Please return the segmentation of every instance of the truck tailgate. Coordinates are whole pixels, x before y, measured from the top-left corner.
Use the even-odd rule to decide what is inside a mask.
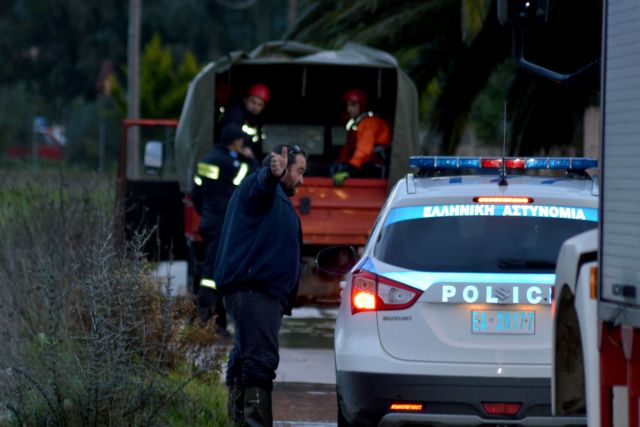
[[[351,178],[346,181],[344,187],[335,187],[330,177],[305,177],[304,184],[298,188],[298,192],[292,200],[300,216],[303,234],[303,240],[305,244],[313,244],[332,245],[345,244],[357,246],[364,245],[369,235],[378,214],[387,196],[387,180],[381,179]]]

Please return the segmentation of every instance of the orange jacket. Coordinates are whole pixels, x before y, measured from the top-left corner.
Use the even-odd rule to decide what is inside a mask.
[[[347,163],[357,169],[361,168],[363,164],[376,161],[377,157],[374,151],[375,146],[388,146],[390,143],[390,129],[386,122],[381,118],[366,112],[360,120],[356,119],[355,122],[348,131],[346,141],[340,153],[339,162],[343,163]]]

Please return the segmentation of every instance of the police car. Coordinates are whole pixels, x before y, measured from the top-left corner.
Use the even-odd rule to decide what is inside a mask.
[[[584,417],[551,417],[550,379],[552,326],[550,309],[553,297],[554,271],[559,249],[566,238],[597,227],[597,184],[585,171],[598,165],[595,160],[583,158],[488,158],[415,156],[409,161],[418,171],[399,181],[388,197],[359,260],[345,276],[335,330],[335,364],[340,425],[397,425],[416,424],[479,425],[483,424],[584,425]],[[559,177],[548,174],[550,170],[560,171]]]

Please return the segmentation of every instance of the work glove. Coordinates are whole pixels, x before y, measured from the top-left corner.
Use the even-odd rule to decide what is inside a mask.
[[[339,187],[343,186],[345,180],[350,177],[350,176],[349,172],[345,171],[340,171],[342,172],[338,172],[333,175],[333,181],[335,186]]]
[[[198,291],[197,299],[197,303],[198,315],[201,322],[205,323],[210,320],[213,316],[217,297],[216,291],[210,288],[201,286]]]

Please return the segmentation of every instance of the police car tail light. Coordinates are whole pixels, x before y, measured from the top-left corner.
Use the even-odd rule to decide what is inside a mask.
[[[490,415],[508,415],[512,416],[516,415],[519,411],[522,405],[521,403],[512,403],[490,402],[482,402],[482,405],[485,412]]]
[[[411,306],[417,300],[421,293],[421,291],[399,283],[380,277],[378,281],[378,287],[377,294],[382,303],[379,309],[382,310],[397,310],[407,308]]]
[[[478,196],[473,198],[474,203],[487,204],[529,204],[533,203],[534,199],[530,197],[522,196]]]
[[[376,311],[376,279],[377,275],[366,271],[358,271],[353,274],[351,293],[351,302],[352,314],[363,311]]]
[[[392,280],[382,277],[370,272],[361,270],[354,273],[351,288],[352,314],[364,311],[393,310],[398,310],[407,308],[414,304],[420,295],[421,291]]]

